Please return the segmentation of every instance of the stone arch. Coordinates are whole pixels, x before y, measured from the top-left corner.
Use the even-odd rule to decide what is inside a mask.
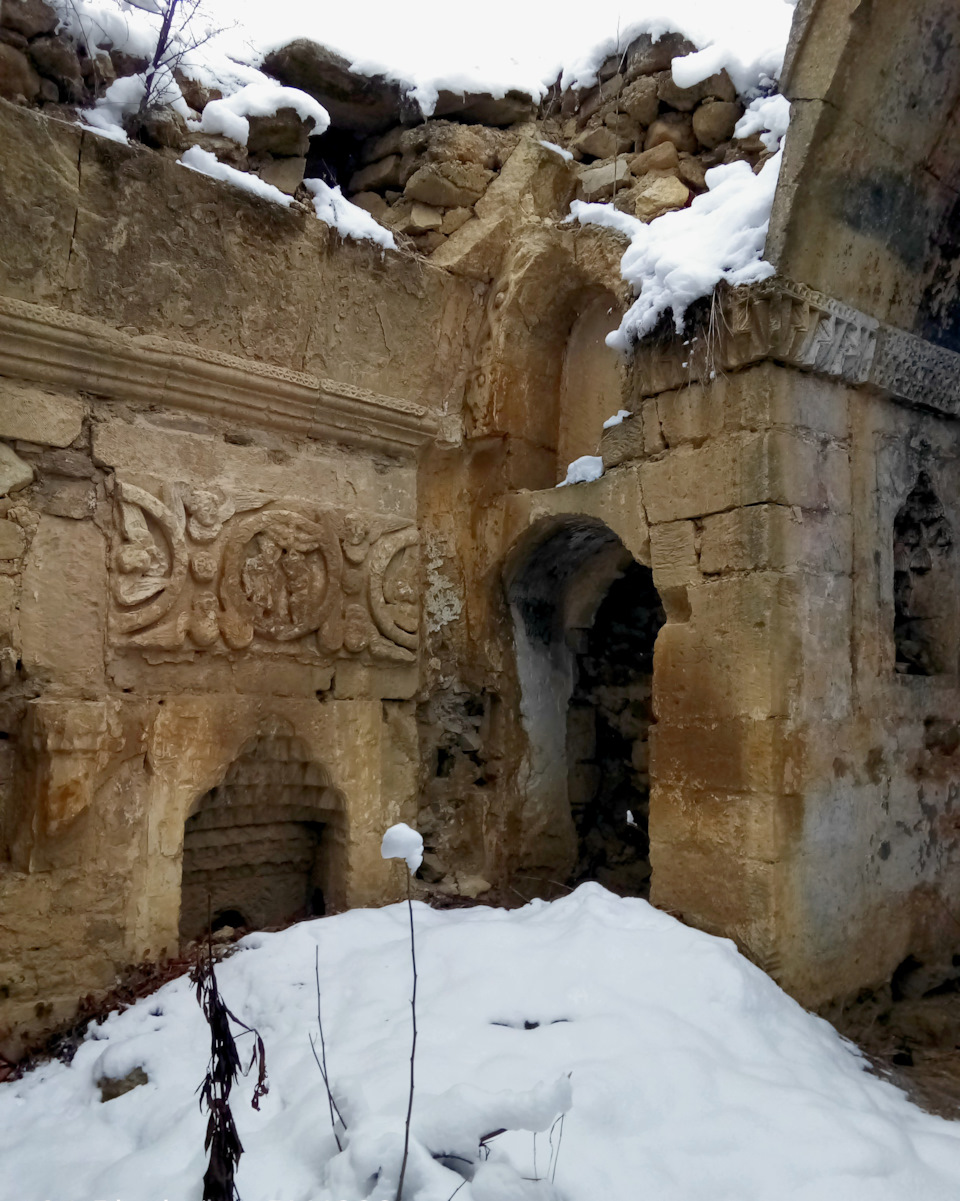
[[[600,519],[580,514],[544,518],[528,530],[506,562],[503,581],[513,620],[521,718],[527,739],[527,756],[520,776],[523,795],[521,855],[526,870],[560,882],[595,878],[614,890],[645,896],[649,886],[649,800],[648,737],[652,723],[653,645],[665,618],[649,567],[638,562],[615,533]]]
[[[216,785],[195,797],[184,822],[181,886],[180,936],[183,941],[201,934],[209,923],[224,925],[225,915],[241,916],[243,925],[250,929],[278,926],[296,918],[322,914],[343,892],[345,820],[343,800],[332,785],[330,774],[287,722],[271,722],[242,744]]]
[[[953,552],[953,531],[929,474],[922,470],[894,519],[893,540],[894,592],[894,638],[896,670],[902,674],[929,676],[957,671],[956,623],[957,594]]]
[[[507,490],[550,488],[563,478],[570,453],[573,457],[596,452],[603,420],[620,408],[626,374],[618,355],[603,344],[604,335],[618,325],[626,300],[611,290],[611,281],[619,280],[619,249],[613,241],[580,239],[580,254],[575,254],[571,235],[546,228],[521,239],[489,299],[487,337],[467,399],[467,427],[470,437],[494,436],[502,439],[505,459],[502,479]]]

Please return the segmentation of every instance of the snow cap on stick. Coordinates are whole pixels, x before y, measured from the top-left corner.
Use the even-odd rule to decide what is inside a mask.
[[[398,823],[389,828],[383,836],[381,847],[382,858],[387,859],[401,858],[405,860],[411,874],[415,874],[423,861],[423,840],[420,834],[404,823]]]

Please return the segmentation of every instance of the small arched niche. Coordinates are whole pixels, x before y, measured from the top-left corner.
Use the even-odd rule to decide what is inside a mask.
[[[182,867],[180,938],[184,942],[226,925],[257,929],[277,927],[303,917],[323,915],[333,895],[338,895],[344,837],[342,804],[324,768],[313,759],[303,741],[280,728],[247,741],[219,784],[198,798],[185,822]]]
[[[585,304],[571,326],[563,352],[557,438],[557,478],[563,480],[568,465],[580,456],[597,454],[605,421],[618,413],[622,406],[624,393],[623,367],[620,356],[606,344],[605,337],[620,325],[621,311],[613,294],[605,292]]]
[[[952,529],[929,475],[920,471],[914,486],[896,515],[894,523],[894,638],[896,671],[902,674],[927,676],[956,672],[957,601]]]
[[[648,895],[650,878],[648,819],[650,787],[648,744],[652,715],[653,648],[665,616],[649,568],[637,562],[612,530],[597,519],[575,516],[548,520],[533,531],[513,555],[504,580],[513,618],[522,719],[529,746],[523,772],[523,863],[528,871],[569,885],[593,879],[624,895]]]

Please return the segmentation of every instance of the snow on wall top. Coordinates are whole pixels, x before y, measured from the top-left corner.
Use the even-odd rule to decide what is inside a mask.
[[[298,89],[260,82],[245,84],[235,92],[221,99],[209,102],[203,110],[201,127],[205,132],[222,134],[245,146],[249,138],[249,116],[269,116],[286,107],[294,109],[303,121],[312,120],[313,126],[310,136],[322,134],[330,124],[329,117],[325,109],[311,97]]]
[[[247,117],[290,106],[314,121],[314,136],[327,128],[327,113],[311,96],[268,80],[258,68],[267,53],[298,38],[312,39],[342,54],[360,74],[382,74],[399,82],[429,115],[441,90],[486,92],[498,97],[515,88],[540,99],[559,77],[563,88],[593,86],[602,63],[644,33],[656,38],[669,32],[681,34],[699,49],[673,61],[674,80],[685,88],[725,68],[742,97],[756,100],[738,133],[769,129],[767,148],[774,149],[786,130],[788,106],[767,100],[781,69],[796,0],[595,0],[589,7],[563,0],[551,7],[549,21],[534,0],[491,0],[480,8],[458,10],[455,24],[441,0],[422,0],[414,23],[403,10],[379,0],[365,6],[319,5],[303,0],[206,0],[183,33],[195,45],[180,61],[180,70],[225,94],[205,107],[199,127],[246,143]],[[755,177],[740,163],[710,171],[707,194],[696,198],[689,209],[661,217],[648,226],[605,205],[573,205],[579,221],[612,226],[632,239],[621,268],[638,297],[610,344],[622,350],[651,330],[665,311],[672,310],[679,330],[690,302],[709,293],[722,278],[732,283],[751,282],[773,272],[762,257],[779,166],[779,155]],[[67,26],[93,46],[110,45],[140,57],[152,54],[160,18],[148,0],[53,0]],[[136,78],[118,80],[85,119],[102,133],[124,140],[123,117],[141,101]],[[340,194],[319,197],[317,211],[349,237],[370,237],[370,226]],[[177,85],[168,71],[166,102],[184,106]],[[393,239],[375,237],[386,249]]]
[[[539,99],[560,76],[563,87],[592,87],[602,61],[643,33],[658,37],[671,31],[683,35],[701,50],[685,61],[683,85],[687,86],[725,67],[743,95],[779,75],[796,0],[595,0],[587,7],[574,0],[560,0],[547,9],[532,0],[490,0],[482,6],[461,6],[454,17],[446,0],[420,0],[415,21],[404,7],[378,0],[362,5],[323,5],[303,0],[207,0],[192,27],[195,33],[220,30],[184,60],[189,74],[228,93],[261,77],[256,69],[267,53],[298,38],[309,38],[341,53],[360,74],[382,74],[401,83],[429,116],[441,87],[453,91],[484,91],[498,97],[515,88]],[[160,17],[141,8],[142,0],[51,0],[66,24],[97,44],[106,42],[137,56],[151,51]]]
[[[722,280],[734,286],[758,282],[774,274],[774,267],[762,258],[782,159],[781,143],[789,123],[789,103],[782,95],[755,99],[736,127],[739,137],[759,132],[768,150],[775,151],[756,175],[744,161],[720,165],[706,172],[707,192],[694,198],[690,207],[667,213],[646,224],[610,204],[587,204],[574,200],[570,216],[580,222],[614,229],[631,239],[621,261],[621,275],[631,284],[637,297],[616,331],[607,336],[607,345],[625,353],[635,341],[652,332],[664,314],[671,311],[676,332],[683,332],[686,311],[693,302],[710,294]]]

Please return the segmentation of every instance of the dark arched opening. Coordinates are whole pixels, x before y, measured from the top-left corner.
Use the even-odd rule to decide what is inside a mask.
[[[896,516],[894,524],[894,632],[896,670],[903,674],[930,676],[956,670],[956,589],[952,557],[953,533],[928,473],[921,471],[915,484]]]
[[[665,617],[649,568],[632,561],[609,587],[589,627],[580,633],[580,650],[575,657],[575,679],[568,716],[567,753],[571,806],[578,836],[578,861],[573,875],[576,881],[595,879],[614,890],[644,896],[649,890],[649,733],[652,722],[653,645]]]
[[[665,616],[648,567],[638,564],[614,532],[597,519],[577,516],[555,519],[529,550],[520,547],[506,576],[507,595],[513,610],[522,720],[528,741],[527,762],[520,775],[523,784],[525,824],[522,853],[524,871],[571,885],[591,878],[624,895],[648,895],[650,876],[648,822],[650,788],[648,742],[652,711],[653,647]]]
[[[281,926],[293,920],[324,913],[324,890],[329,888],[331,857],[340,841],[340,809],[324,769],[313,761],[300,739],[277,733],[251,740],[228,769],[221,783],[200,798],[184,828],[180,929],[181,941],[195,938],[211,927],[240,926],[253,930]]]

